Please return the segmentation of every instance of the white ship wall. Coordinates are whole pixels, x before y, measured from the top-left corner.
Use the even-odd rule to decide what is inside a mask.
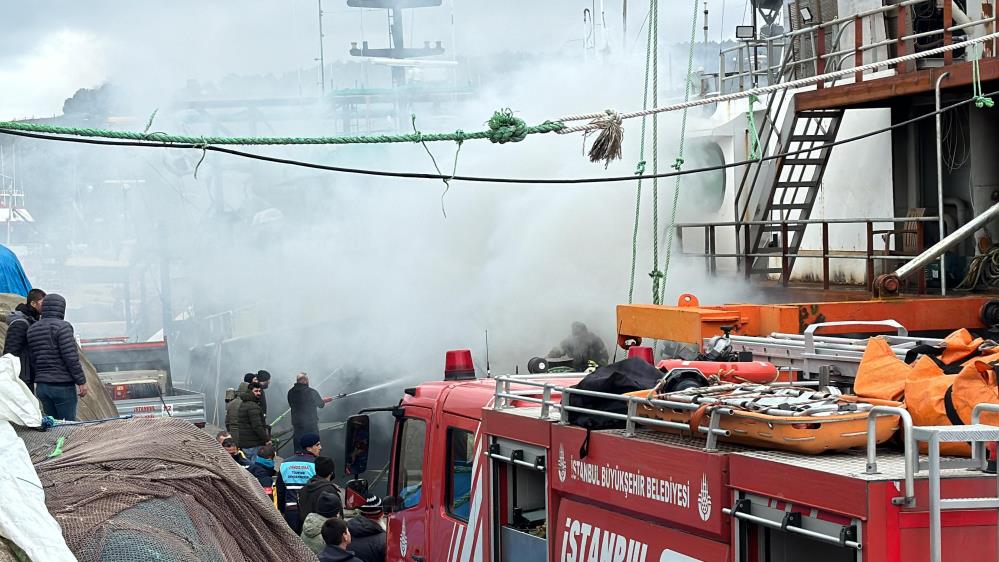
[[[833,149],[812,214],[811,219],[868,218],[893,217],[891,141],[889,132],[862,140],[838,146]],[[727,162],[742,161],[747,158],[748,137],[745,99],[708,106],[701,118],[695,119],[691,139],[716,143]],[[696,210],[681,200],[679,222],[717,222],[734,220],[734,200],[745,168],[739,167],[726,170],[724,199],[720,207],[714,211]],[[838,132],[839,140],[890,126],[890,109],[848,109]],[[866,225],[835,224],[829,228],[830,249],[839,252],[855,252],[858,258],[866,254]],[[835,283],[863,283],[866,267],[864,259],[832,259],[830,263],[830,275]],[[820,280],[822,273],[821,259],[803,258],[795,262],[791,280]],[[734,227],[719,227],[716,231],[716,252],[721,253],[735,253]],[[821,249],[821,225],[809,225],[802,246],[802,253],[819,253]],[[684,232],[684,251],[689,252],[703,252],[703,230],[687,228]],[[720,272],[735,272],[735,258],[718,258],[717,265]],[[764,97],[757,106],[756,121],[761,123],[766,102]],[[684,198],[697,198],[696,192],[684,189],[680,195]],[[886,223],[875,228],[888,228]],[[876,240],[875,248],[882,245]]]

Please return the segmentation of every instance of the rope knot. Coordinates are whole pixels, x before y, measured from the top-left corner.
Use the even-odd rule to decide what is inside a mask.
[[[649,273],[650,278],[654,279],[652,280],[657,280],[662,278],[665,276],[663,272],[657,269],[655,269]]]
[[[674,170],[679,171],[680,171],[684,163],[684,159],[681,157],[677,157],[675,161],[671,166]]]
[[[646,167],[647,162],[644,160],[640,160],[637,164],[636,166],[635,175],[642,175],[645,173]]]
[[[422,132],[417,129],[416,124],[416,117],[415,113],[411,113],[411,122],[414,132],[414,138],[413,142],[419,143],[423,143],[423,137]]]
[[[487,136],[492,143],[504,144],[510,142],[519,142],[525,139],[528,134],[528,128],[525,121],[513,115],[512,109],[506,108],[495,112],[491,118],[487,122],[489,129]]]
[[[622,157],[623,130],[622,124],[623,120],[619,113],[610,109],[605,109],[605,115],[591,121],[590,125],[598,128],[600,132],[590,149],[589,156],[591,162],[603,161],[606,169],[611,161]]]

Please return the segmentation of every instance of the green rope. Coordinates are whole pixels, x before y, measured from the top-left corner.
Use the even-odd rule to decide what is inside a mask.
[[[749,159],[759,161],[762,156],[758,131],[755,123],[754,104],[760,100],[755,94],[748,97],[749,107],[747,113],[748,128],[750,145],[751,146]]]
[[[658,298],[660,283],[663,276],[658,269],[659,257],[659,178],[655,177],[653,181],[652,198],[653,219],[652,224],[652,271],[650,271],[652,300],[653,304],[661,304]],[[658,107],[658,49],[659,19],[658,0],[651,0],[649,29],[653,31],[652,63],[653,67],[652,78],[652,107]],[[658,150],[659,146],[658,125],[658,113],[652,115],[652,141],[653,175],[658,174]]]
[[[63,453],[62,448],[66,439],[64,436],[58,438],[56,442],[55,446],[51,453],[48,456],[48,458],[54,458],[59,456]]]
[[[657,298],[657,304],[661,303],[665,296],[665,291],[667,283],[675,229],[680,189],[681,176],[676,176],[674,185],[671,215],[667,233],[667,244],[664,263],[662,271],[663,275]],[[693,12],[688,53],[684,102],[689,101],[691,93],[694,47],[697,29],[698,13],[698,0],[693,0]],[[683,158],[688,111],[685,107],[682,112],[679,140],[678,153],[676,164],[677,172],[683,164]]]
[[[635,213],[633,229],[630,277],[628,296],[628,303],[632,304],[633,300],[638,249],[638,238],[642,197],[642,183],[647,163],[645,158],[647,123],[647,116],[643,116],[641,121],[640,158],[637,164],[635,173],[638,177],[636,189],[636,196]],[[643,110],[648,109],[649,97],[650,74],[652,70],[652,61],[653,43],[657,43],[657,38],[651,23],[648,32],[646,51],[645,76],[643,95]],[[650,12],[656,4],[656,0],[650,0]],[[656,166],[655,160],[652,165]]]
[[[91,128],[69,127],[37,123],[0,121],[0,129],[40,133],[137,141],[151,141],[202,146],[207,145],[331,145],[436,142],[443,141],[460,142],[471,140],[487,139],[494,143],[501,144],[523,141],[529,135],[556,132],[565,128],[564,123],[547,121],[538,125],[529,126],[509,109],[503,109],[494,113],[487,123],[488,129],[469,133],[459,130],[451,133],[339,136],[309,137],[242,137],[173,135],[160,132],[121,131]]]
[[[994,102],[991,98],[984,95],[981,82],[979,60],[980,57],[977,57],[972,60],[972,69],[973,97],[974,103],[977,108],[991,108],[994,106]]]

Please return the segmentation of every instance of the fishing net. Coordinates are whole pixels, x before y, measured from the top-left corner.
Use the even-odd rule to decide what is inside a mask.
[[[316,561],[316,557],[290,529],[263,492],[258,482],[228,457],[208,434],[185,421],[169,418],[138,418],[97,423],[57,427],[45,432],[28,429],[18,429],[44,486],[47,508],[61,526],[67,544],[81,562],[227,562]],[[63,438],[60,455],[49,457]]]

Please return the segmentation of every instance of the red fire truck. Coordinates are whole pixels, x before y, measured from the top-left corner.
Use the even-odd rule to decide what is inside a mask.
[[[397,407],[388,408],[396,418],[391,457],[387,560],[394,562],[518,561],[583,562],[791,561],[832,562],[936,560],[930,550],[940,548],[943,560],[997,561],[997,476],[984,473],[984,449],[971,461],[883,449],[814,456],[720,444],[700,436],[661,431],[631,408],[619,416],[625,428],[588,431],[567,423],[569,407],[561,402],[581,375],[534,375],[475,379],[469,352],[449,352],[443,379],[408,389]],[[916,439],[999,441],[999,428],[980,425],[914,429],[903,415],[905,443],[915,447]],[[367,450],[367,416],[354,416],[348,425],[347,450]]]

